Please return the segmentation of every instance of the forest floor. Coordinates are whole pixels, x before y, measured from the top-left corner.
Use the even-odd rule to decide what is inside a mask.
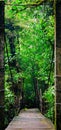
[[[51,121],[42,115],[38,109],[26,109],[21,111],[20,111],[19,115],[13,118],[13,119],[5,130],[55,130],[53,125]]]

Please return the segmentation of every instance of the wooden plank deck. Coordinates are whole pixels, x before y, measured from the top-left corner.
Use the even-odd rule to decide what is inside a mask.
[[[55,130],[53,125],[52,122],[43,116],[38,109],[28,109],[24,111],[24,110],[21,111],[18,116],[14,117],[13,119],[5,130]]]

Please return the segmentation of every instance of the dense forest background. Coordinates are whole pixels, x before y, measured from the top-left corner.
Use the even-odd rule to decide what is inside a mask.
[[[13,116],[17,115],[20,109],[25,108],[23,109],[38,107],[40,108],[40,91],[41,89],[42,97],[42,110],[43,114],[52,120],[54,119],[54,99],[55,95],[54,88],[54,10],[52,1],[51,3],[48,2],[41,5],[37,5],[39,4],[34,0],[15,0],[17,1],[12,0],[10,1],[4,1],[7,3],[5,7],[5,125],[9,125],[7,124],[12,120]]]

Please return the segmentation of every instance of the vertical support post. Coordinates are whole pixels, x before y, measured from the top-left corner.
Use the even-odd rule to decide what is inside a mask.
[[[4,130],[4,1],[0,1],[0,130]]]
[[[61,130],[61,0],[57,0],[56,7],[56,124],[57,130]]]

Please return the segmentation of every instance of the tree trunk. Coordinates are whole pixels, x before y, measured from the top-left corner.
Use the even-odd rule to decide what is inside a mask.
[[[37,78],[33,77],[33,81],[35,93],[35,101],[36,107],[39,107],[40,102],[39,95],[40,94],[39,91],[38,86],[38,82]]]
[[[61,130],[61,0],[58,0],[56,4],[56,50],[55,48],[56,52],[56,124],[57,130]]]
[[[4,2],[2,1],[0,1],[0,130],[3,130],[4,128]]]

